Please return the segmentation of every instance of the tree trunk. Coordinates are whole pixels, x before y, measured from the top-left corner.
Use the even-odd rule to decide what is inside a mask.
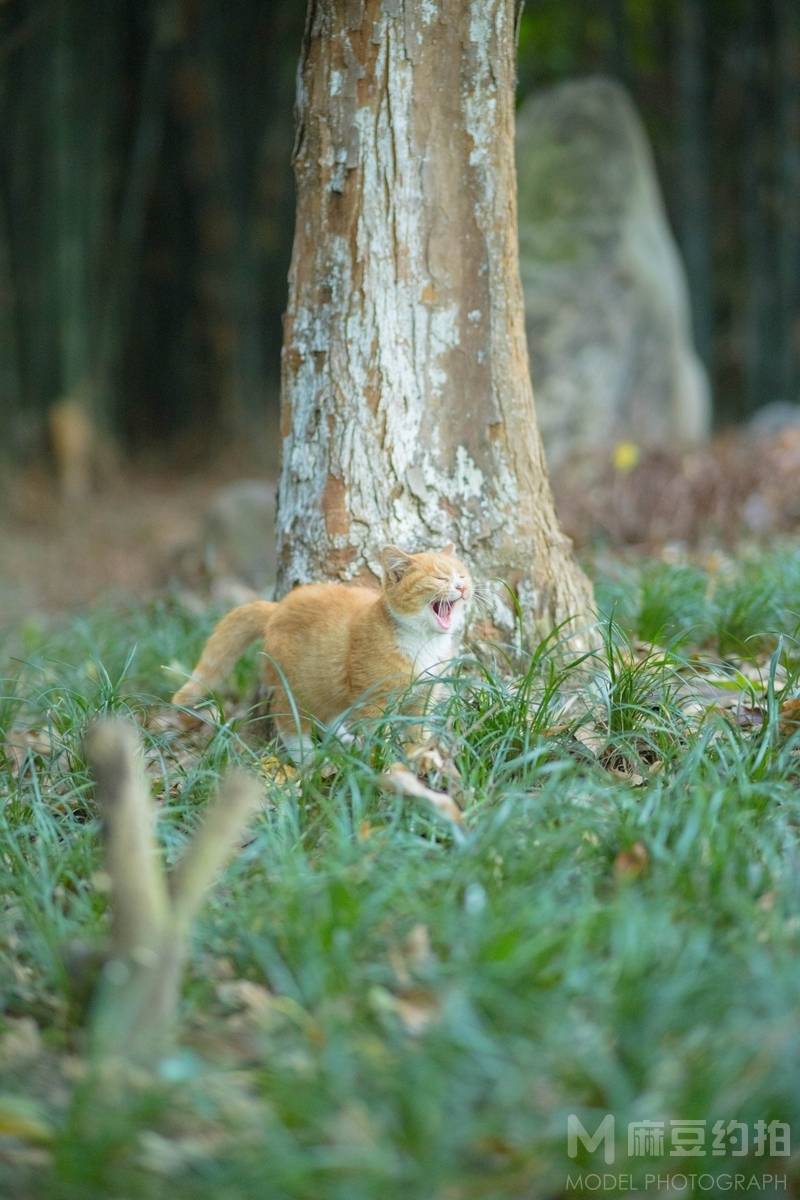
[[[282,473],[279,491],[279,591],[316,578],[362,579],[378,575],[378,549],[388,541],[413,549],[455,542],[481,580],[504,579],[516,592],[528,632],[535,635],[570,616],[587,619],[592,592],[558,526],[537,426],[529,374],[518,258],[514,150],[515,26],[519,5],[513,0],[309,0],[298,78],[296,144],[297,216],[282,359]],[[497,586],[491,621],[501,631],[513,628],[514,616],[507,592]]]

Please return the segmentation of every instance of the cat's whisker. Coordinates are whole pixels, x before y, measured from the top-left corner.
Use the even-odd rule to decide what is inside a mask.
[[[487,589],[475,585],[471,598],[471,602],[475,607],[480,609],[485,612],[490,609],[490,597]]]

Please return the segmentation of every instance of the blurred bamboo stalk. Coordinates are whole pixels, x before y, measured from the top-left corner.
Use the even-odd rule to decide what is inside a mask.
[[[174,47],[179,38],[180,26],[176,0],[161,0],[153,13],[151,34],[142,77],[138,115],[128,162],[122,173],[123,182],[122,199],[113,241],[112,267],[105,277],[105,300],[95,368],[96,390],[101,396],[111,393],[125,335],[131,318],[135,285],[135,274],[142,245],[147,207],[153,186],[163,138],[168,80]]]
[[[107,443],[118,402],[119,364],[131,318],[146,217],[162,142],[169,59],[179,31],[175,0],[150,0],[137,11],[97,0],[51,0],[29,38],[9,42],[14,52],[14,71],[3,75],[1,144],[7,169],[2,173],[6,206],[0,211],[0,369],[3,371],[4,387],[13,386],[16,401],[24,394],[48,428],[56,455],[75,439],[62,438],[63,414],[81,414],[71,426],[94,429],[93,446]],[[143,31],[144,67],[132,77],[126,56],[129,21]],[[9,350],[8,284],[18,312],[16,358]],[[84,490],[92,471],[69,467],[58,475],[71,479],[70,494],[79,486]],[[17,379],[4,384],[12,368]]]
[[[3,373],[0,405],[19,414],[21,395],[37,433],[63,426],[60,414],[81,412],[81,426],[94,428],[93,444],[104,454],[114,426],[132,434],[149,420],[176,429],[208,416],[240,440],[261,420],[271,358],[277,380],[284,273],[288,265],[291,219],[290,122],[270,119],[291,104],[294,51],[303,24],[302,6],[246,4],[227,8],[199,0],[120,0],[43,0],[34,22],[26,19],[23,5],[0,5],[0,154],[7,211],[0,214],[0,369]],[[66,471],[73,480],[98,473],[95,462],[89,471]],[[153,306],[142,319],[136,306],[143,301]],[[193,91],[186,111],[180,96]],[[140,416],[130,420],[133,398]]]
[[[779,205],[778,274],[780,289],[781,349],[780,370],[780,397],[785,403],[800,400],[800,13],[796,0],[775,0],[779,69],[777,75],[778,99],[778,131],[780,164]]]
[[[711,360],[713,315],[712,305],[709,145],[707,86],[707,16],[704,0],[681,0],[678,19],[676,69],[678,155],[681,200],[679,216],[679,233],[688,276],[695,343],[702,360],[708,365]]]
[[[748,35],[743,55],[744,71],[743,187],[745,272],[744,291],[744,366],[747,408],[752,411],[762,403],[776,399],[774,380],[780,356],[775,353],[775,264],[772,252],[772,227],[774,147],[763,135],[763,121],[771,106],[768,49],[765,30],[766,8],[753,3],[747,10]]]
[[[12,251],[8,215],[5,181],[0,179],[0,419],[6,422],[6,429],[13,428],[13,419],[21,410],[23,399],[19,355],[17,315],[17,302],[12,265]],[[6,458],[11,450],[11,439],[7,436],[0,439],[0,457]],[[0,106],[0,114],[5,110]]]
[[[101,443],[116,425],[137,440],[212,422],[241,440],[263,416],[268,385],[276,380],[292,218],[289,107],[305,5],[288,0],[220,5],[207,0],[11,0],[0,8],[0,406],[14,424],[1,442],[7,450],[21,443],[16,428],[43,431],[51,405],[79,403]],[[686,0],[667,3],[602,0],[589,19],[578,1],[540,0],[524,16],[520,74],[525,86],[597,68],[615,72],[630,84],[652,134],[689,271],[697,347],[715,359],[721,409],[738,416],[773,398],[795,400],[800,379],[800,52],[798,0],[753,0],[729,6]],[[545,53],[534,63],[525,30],[533,31]]]

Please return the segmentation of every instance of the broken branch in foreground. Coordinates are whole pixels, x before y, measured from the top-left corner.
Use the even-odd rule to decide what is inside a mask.
[[[243,772],[231,772],[223,779],[218,796],[211,803],[202,824],[169,876],[162,867],[154,834],[154,811],[143,767],[138,733],[130,722],[112,718],[95,724],[86,738],[86,753],[96,786],[96,794],[103,821],[107,869],[110,879],[112,918],[112,946],[101,975],[92,1021],[92,1049],[101,1057],[120,1057],[145,1065],[153,1062],[170,1046],[176,1022],[181,978],[191,924],[213,879],[235,849],[238,840],[261,796],[257,781]]]

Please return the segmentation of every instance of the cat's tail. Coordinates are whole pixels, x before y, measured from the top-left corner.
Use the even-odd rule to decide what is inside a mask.
[[[200,658],[189,679],[172,697],[172,703],[185,708],[190,708],[217,686],[225,677],[249,645],[258,638],[263,638],[270,618],[277,606],[274,602],[257,600],[235,608],[220,620],[212,632],[204,647]]]

